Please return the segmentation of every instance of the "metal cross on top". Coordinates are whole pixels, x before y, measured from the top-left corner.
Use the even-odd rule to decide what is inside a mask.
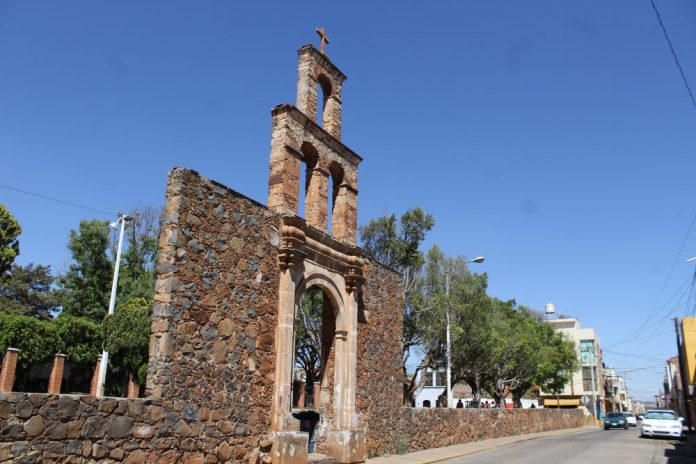
[[[328,36],[327,36],[324,28],[318,28],[314,31],[321,37],[320,49],[321,53],[325,53],[325,45],[329,44],[330,42]]]

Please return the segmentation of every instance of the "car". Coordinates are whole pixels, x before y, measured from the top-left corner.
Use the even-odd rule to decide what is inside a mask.
[[[608,430],[611,428],[619,428],[628,429],[628,424],[626,418],[622,413],[616,412],[612,412],[607,414],[603,424],[604,426],[604,430]]]
[[[679,417],[673,410],[648,410],[643,416],[641,431],[641,437],[648,437],[663,436],[683,439],[683,418]]]
[[[625,412],[623,413],[626,419],[628,426],[632,427],[636,427],[637,425],[637,420],[634,414],[629,412]]]

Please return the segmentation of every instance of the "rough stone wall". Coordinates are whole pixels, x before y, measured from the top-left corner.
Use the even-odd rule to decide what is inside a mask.
[[[249,453],[248,446],[249,427],[242,424],[234,424],[216,414],[216,403],[212,402],[197,405],[194,410],[184,401],[170,401],[154,399],[131,399],[97,398],[93,396],[53,395],[17,393],[1,393],[0,398],[0,463],[56,463],[123,462],[129,464],[141,464],[146,462],[169,463],[182,462],[186,463],[255,462],[259,451]],[[262,450],[269,451],[270,441],[261,441]]]
[[[402,404],[402,339],[401,335],[403,322],[401,283],[401,275],[375,262],[370,262],[369,273],[362,289],[362,314],[359,314],[363,321],[358,327],[357,379],[356,408],[367,429],[367,443],[368,449],[372,448],[371,443],[392,426],[394,410],[399,410]]]
[[[181,401],[191,408],[211,402],[211,416],[216,419],[229,421],[234,429],[244,426],[248,434],[247,450],[252,453],[261,438],[270,431],[270,413],[272,401],[274,366],[274,338],[277,321],[279,270],[277,262],[279,217],[263,206],[190,170],[176,168],[170,173],[160,241],[160,254],[157,268],[156,301],[153,317],[147,390],[149,394],[162,400]]]
[[[400,454],[432,448],[441,447],[493,438],[526,434],[559,429],[583,427],[584,423],[583,412],[579,410],[531,409],[463,409],[401,407],[397,410],[393,410],[389,426],[381,428],[377,434],[369,430],[368,449],[369,456],[377,456],[391,454]]]

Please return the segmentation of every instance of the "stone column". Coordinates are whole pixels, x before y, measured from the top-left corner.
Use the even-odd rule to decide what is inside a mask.
[[[49,380],[48,390],[48,394],[60,394],[64,370],[64,366],[66,355],[58,353],[54,356],[54,360]]]
[[[291,268],[287,268],[281,272],[278,298],[279,302],[278,324],[275,337],[276,355],[276,366],[274,376],[274,394],[271,421],[271,429],[278,432],[286,430],[287,421],[291,418],[290,413],[292,406],[292,396],[294,351],[294,317],[295,295],[295,282],[293,281]]]
[[[326,100],[323,115],[323,128],[331,135],[340,140],[341,134],[341,109],[342,105],[340,96],[336,94],[337,89],[334,89],[334,93]],[[337,92],[341,92],[339,88]]]
[[[348,184],[344,183],[339,186],[338,193],[335,200],[332,221],[332,236],[337,239],[350,245],[355,246],[357,237],[357,190]]]
[[[100,368],[102,356],[100,354],[95,364],[95,368],[94,369],[90,387],[90,395],[95,396],[97,395],[97,391],[98,375]]]
[[[270,160],[270,168],[268,198],[268,208],[276,213],[285,214],[297,214],[298,210],[298,201],[300,182],[300,174],[301,154],[292,150],[292,149],[284,144],[282,135],[278,135],[274,126],[274,130]],[[275,127],[276,121],[273,122]]]
[[[301,48],[299,57],[298,72],[297,98],[296,105],[298,109],[314,122],[317,115],[318,98],[316,73],[315,70],[316,64],[309,53],[303,53]]]
[[[12,390],[15,378],[16,368],[18,357],[20,350],[13,348],[7,348],[3,361],[0,373],[0,392],[11,392]]]
[[[308,168],[308,173],[307,192],[305,200],[305,217],[307,224],[320,230],[326,233],[328,226],[328,183],[329,173],[321,168],[316,167],[310,171]]]
[[[127,393],[127,398],[131,398],[130,399],[139,397],[140,386],[136,384],[133,380],[133,375],[129,374],[128,388]]]

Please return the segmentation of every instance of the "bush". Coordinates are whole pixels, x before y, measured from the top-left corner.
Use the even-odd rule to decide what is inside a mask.
[[[0,352],[4,354],[7,348],[16,348],[20,350],[18,362],[20,368],[28,368],[31,364],[46,361],[61,349],[61,343],[55,327],[51,322],[37,319],[32,317],[6,313],[0,313]]]
[[[148,348],[150,332],[152,303],[144,298],[133,298],[118,306],[115,312],[104,320],[104,334],[106,350],[110,353],[109,363],[117,370],[123,370],[133,375],[133,380],[141,386],[145,381],[148,358]]]
[[[103,337],[101,325],[88,318],[73,316],[62,313],[52,322],[61,341],[61,352],[66,355],[67,360],[74,363],[81,364],[91,364],[95,363],[102,349]]]

